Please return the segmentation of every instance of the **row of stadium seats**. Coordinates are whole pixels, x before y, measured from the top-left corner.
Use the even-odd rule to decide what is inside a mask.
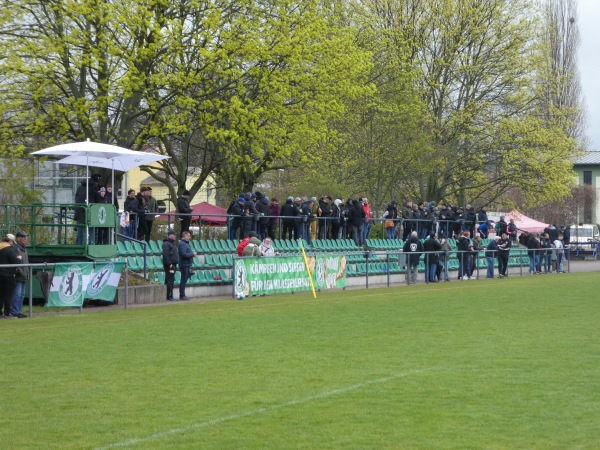
[[[233,267],[233,255],[230,254],[226,255],[206,255],[194,257],[192,267],[194,269],[231,268]],[[144,271],[144,260],[143,256],[129,256],[127,257],[120,257],[116,259],[122,262],[126,260],[129,269],[138,272]],[[163,271],[162,257],[157,255],[148,255],[146,259],[146,269],[152,271]]]
[[[400,266],[397,261],[390,260],[389,262],[377,262],[348,264],[347,269],[347,276],[365,276],[367,272],[367,266],[370,275],[377,275],[391,273],[404,273],[406,269]],[[524,266],[528,267],[529,263],[529,257],[525,256],[518,257],[510,258],[509,259],[508,267],[513,267]],[[481,270],[487,269],[487,260],[484,258],[478,258],[476,262],[477,267]],[[459,263],[458,259],[453,259],[449,261],[449,270],[458,270],[459,266]],[[425,270],[425,261],[421,260],[419,264],[418,271],[423,273]],[[494,267],[498,268],[498,262],[496,258],[494,261]]]
[[[320,252],[324,251],[331,252],[357,252],[363,250],[350,239],[342,239],[338,240],[328,239],[314,240],[310,246],[302,239],[295,240],[276,240],[272,242],[274,250],[281,253],[299,253],[301,246],[309,251]],[[240,241],[234,240],[191,240],[190,244],[193,250],[199,254],[235,254]],[[392,239],[367,239],[366,246],[367,250],[384,251],[401,251],[405,241]],[[117,241],[117,249],[119,256],[142,256],[144,252],[144,244],[131,241]],[[146,255],[162,255],[162,242],[152,240],[146,246]],[[447,240],[455,249],[457,242],[453,239]],[[485,247],[489,244],[490,240],[485,238],[482,242]]]
[[[186,284],[191,286],[198,285],[208,285],[231,284],[232,280],[223,269],[218,270],[200,270],[195,272],[188,280]],[[155,272],[152,281],[158,284],[164,284],[165,280],[165,272]],[[177,270],[175,273],[175,286],[179,285],[181,280],[181,273]]]

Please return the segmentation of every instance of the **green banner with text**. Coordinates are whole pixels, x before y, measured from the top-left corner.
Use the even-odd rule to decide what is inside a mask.
[[[300,257],[262,257],[260,258],[244,258],[236,259],[234,274],[234,285],[235,295],[257,295],[305,291],[311,289],[310,282],[306,269],[304,259]],[[307,256],[309,266],[313,279],[315,289],[320,290],[346,287],[346,258],[342,255],[317,255],[315,256]]]

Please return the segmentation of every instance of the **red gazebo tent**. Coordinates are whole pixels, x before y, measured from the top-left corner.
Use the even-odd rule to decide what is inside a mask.
[[[225,226],[227,223],[227,210],[206,202],[202,202],[192,205],[191,204],[192,212],[192,220],[197,220],[200,215],[203,224],[221,226]],[[169,214],[174,214],[178,211],[174,210],[169,212]],[[165,218],[168,216],[161,216],[161,218]]]
[[[549,225],[546,223],[540,222],[523,214],[516,210],[512,210],[511,212],[506,214],[504,220],[508,223],[511,218],[513,219],[517,227],[520,231],[525,231],[531,233],[541,233]]]

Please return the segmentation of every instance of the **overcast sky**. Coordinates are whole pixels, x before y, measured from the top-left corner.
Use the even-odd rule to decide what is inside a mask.
[[[578,9],[578,19],[581,42],[578,57],[585,105],[587,112],[587,132],[590,150],[600,150],[600,130],[599,126],[600,118],[600,0],[579,0]]]

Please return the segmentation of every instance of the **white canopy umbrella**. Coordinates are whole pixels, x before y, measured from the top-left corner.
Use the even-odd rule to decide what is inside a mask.
[[[137,151],[129,151],[132,153],[122,154],[110,158],[106,157],[88,156],[71,155],[56,161],[56,164],[68,164],[116,170],[126,172],[136,167],[169,158],[168,156],[154,154]]]
[[[66,156],[55,163],[60,164],[68,164],[86,166],[86,177],[89,177],[89,166],[108,169],[112,169],[112,182],[114,187],[114,169],[125,172],[135,167],[166,159],[171,157],[156,154],[132,150],[112,145],[100,143],[92,142],[88,139],[87,141],[74,143],[62,144],[31,153],[36,156]],[[86,193],[86,204],[89,200]]]
[[[31,153],[36,156],[65,156],[55,163],[60,164],[68,164],[86,166],[86,182],[89,183],[89,167],[97,167],[111,170],[112,184],[114,188],[114,171],[117,170],[125,172],[135,167],[166,159],[171,157],[156,154],[132,150],[112,145],[100,143],[92,142],[88,139],[87,141],[74,143],[62,144]],[[86,204],[89,204],[89,187],[86,191]],[[114,191],[113,195],[116,195],[116,191]]]

